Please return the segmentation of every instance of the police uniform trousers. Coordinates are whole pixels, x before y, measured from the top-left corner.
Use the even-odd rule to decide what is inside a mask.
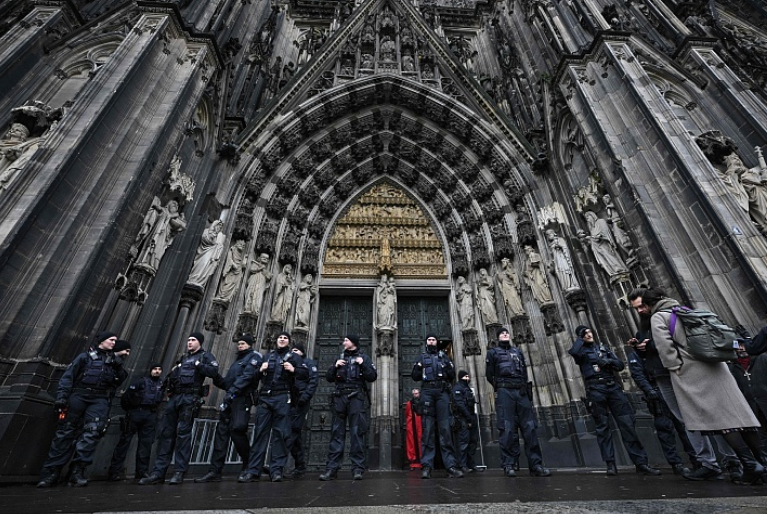
[[[479,428],[476,420],[468,421],[461,419],[458,422],[457,442],[459,466],[473,468],[477,465],[474,458],[477,448],[479,436]]]
[[[421,464],[423,468],[433,468],[436,454],[435,435],[439,433],[439,441],[443,464],[447,470],[458,465],[452,439],[450,401],[450,396],[448,390],[444,388],[433,388],[429,386],[427,381],[422,387],[421,398],[423,408],[422,419],[422,453]]]
[[[229,409],[219,413],[219,419],[215,430],[213,449],[211,456],[211,461],[208,471],[221,475],[225,464],[226,457],[228,452],[230,438],[233,443],[236,451],[242,461],[242,468],[247,467],[250,453],[250,443],[247,433],[250,417],[252,402],[249,395],[244,395],[233,399]]]
[[[613,418],[621,433],[623,444],[630,458],[635,465],[644,465],[648,464],[648,458],[636,432],[634,414],[628,401],[620,387],[614,382],[610,385],[606,383],[586,383],[587,398],[591,405],[591,413],[595,423],[596,435],[602,458],[606,462],[615,462],[615,452],[609,422],[609,414],[612,414]]]
[[[256,410],[254,431],[255,435],[253,443],[250,449],[247,471],[256,476],[260,475],[270,443],[271,435],[270,473],[273,477],[276,472],[282,472],[287,463],[287,450],[286,443],[290,433],[290,396],[288,391],[274,393],[261,392],[258,408]]]
[[[153,473],[164,477],[173,458],[175,472],[187,473],[192,447],[192,432],[194,420],[200,408],[199,396],[191,393],[172,394],[166,405],[160,431],[157,456]]]
[[[296,404],[292,404],[290,416],[291,432],[287,442],[287,447],[294,459],[296,470],[306,470],[306,459],[303,447],[302,431],[311,405],[308,401],[306,404],[299,406]]]
[[[343,462],[346,433],[348,423],[350,438],[350,458],[352,471],[364,471],[366,467],[366,455],[365,438],[368,427],[368,422],[366,413],[365,392],[360,388],[355,390],[337,389],[332,396],[333,421],[326,469],[335,472],[340,468]]]
[[[155,439],[157,423],[157,407],[142,407],[126,411],[124,428],[114,450],[109,471],[109,476],[118,476],[123,470],[129,449],[134,435],[138,435],[138,442],[136,451],[135,472],[136,479],[148,476],[152,446]]]
[[[658,439],[667,462],[673,467],[683,463],[681,458],[678,453],[676,439],[677,433],[682,444],[692,463],[697,462],[695,450],[692,446],[687,435],[685,425],[675,417],[663,399],[659,398],[658,400],[648,402],[649,409],[654,418],[654,425]]]
[[[520,388],[498,388],[495,394],[496,400],[497,423],[499,431],[499,443],[501,455],[501,465],[504,469],[512,467],[518,463],[520,451],[518,435],[518,430],[520,431],[524,440],[528,466],[530,470],[542,464],[542,456],[536,430],[536,421],[533,411],[531,402],[527,395],[527,391],[524,386]]]
[[[50,469],[61,469],[70,459],[74,452],[73,464],[78,464],[86,466],[92,463],[97,444],[102,435],[108,420],[110,401],[107,391],[80,392],[76,390],[68,397],[68,405],[65,419],[59,423],[50,447],[49,454],[43,468]]]

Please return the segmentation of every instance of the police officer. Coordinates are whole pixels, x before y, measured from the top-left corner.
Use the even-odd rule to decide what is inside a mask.
[[[448,471],[449,476],[461,479],[464,475],[459,466],[452,440],[450,402],[451,385],[455,378],[455,370],[452,362],[445,352],[439,350],[437,337],[433,334],[427,334],[426,339],[426,352],[419,356],[413,367],[412,376],[413,381],[422,381],[421,393],[422,415],[422,479],[430,479],[436,454],[435,439],[435,432],[439,432],[439,441],[443,462]]]
[[[299,478],[305,474],[307,466],[301,434],[310,408],[310,402],[314,395],[318,386],[319,378],[317,363],[313,360],[306,358],[305,346],[300,343],[294,343],[292,351],[301,357],[303,361],[302,366],[306,372],[296,376],[293,401],[290,414],[291,424],[291,433],[287,443],[287,447],[294,459],[295,467],[292,474],[292,478]]]
[[[484,471],[483,467],[476,466],[474,459],[479,438],[479,429],[475,412],[475,398],[470,386],[470,376],[468,372],[461,369],[458,373],[458,383],[453,387],[452,394],[453,404],[458,424],[457,441],[459,465],[464,473],[475,471]]]
[[[151,451],[155,438],[158,407],[164,398],[165,386],[161,377],[162,373],[162,364],[151,364],[149,375],[133,380],[121,399],[121,405],[126,412],[122,427],[122,433],[114,450],[108,476],[108,481],[119,481],[133,436],[138,434],[138,442],[136,452],[135,478],[140,479],[148,476]]]
[[[630,373],[634,381],[644,394],[650,412],[653,416],[657,436],[667,461],[672,468],[674,474],[685,476],[691,471],[684,466],[676,448],[676,435],[678,435],[686,452],[693,463],[697,462],[696,453],[689,440],[684,423],[673,415],[663,398],[657,383],[657,376],[669,376],[669,372],[663,365],[657,350],[651,338],[639,331],[635,337],[627,341],[632,349],[627,355]]]
[[[64,373],[59,381],[54,408],[58,411],[60,421],[50,447],[48,457],[44,464],[37,487],[44,488],[53,486],[57,483],[62,467],[72,458],[70,485],[77,487],[88,486],[88,481],[85,477],[85,470],[92,462],[96,447],[107,426],[110,403],[115,389],[128,377],[123,367],[123,356],[127,354],[127,350],[118,355],[112,352],[118,337],[115,333],[106,331],[96,335],[96,344],[77,356]]]
[[[171,371],[167,379],[167,387],[169,399],[165,408],[159,439],[158,450],[154,468],[150,475],[141,479],[138,484],[147,485],[163,483],[172,458],[174,461],[174,473],[169,482],[170,485],[182,484],[187,470],[192,448],[192,432],[194,421],[205,395],[203,385],[206,378],[216,378],[218,374],[218,363],[213,355],[202,348],[204,337],[201,332],[192,332],[187,341],[187,353],[183,355]]]
[[[495,392],[497,421],[499,432],[499,445],[501,453],[501,463],[506,477],[516,477],[514,468],[519,459],[518,428],[522,431],[529,468],[531,476],[546,477],[551,476],[551,471],[543,466],[541,450],[536,431],[536,422],[531,403],[531,391],[528,391],[527,368],[524,355],[518,348],[510,346],[510,332],[505,327],[497,330],[498,345],[488,351],[486,359],[486,379],[493,385]]]
[[[625,366],[621,360],[603,344],[597,344],[591,328],[581,325],[576,328],[576,339],[568,352],[580,367],[585,383],[589,411],[594,419],[597,439],[602,457],[607,465],[607,475],[617,475],[614,448],[609,423],[610,412],[621,433],[624,445],[638,473],[649,475],[660,475],[660,470],[649,467],[647,454],[636,433],[634,414],[620,386],[616,381],[613,373],[623,370]]]
[[[231,439],[237,452],[242,460],[243,468],[247,466],[250,448],[249,438],[247,433],[252,405],[251,388],[246,388],[241,391],[230,390],[238,378],[249,372],[248,368],[254,366],[260,366],[263,359],[261,354],[253,348],[255,339],[249,334],[243,334],[238,338],[236,359],[227,372],[226,376],[214,379],[214,385],[228,392],[219,408],[219,417],[214,438],[214,442],[210,465],[206,474],[193,480],[197,483],[220,482],[225,461]]]
[[[282,331],[277,338],[277,347],[264,358],[257,370],[255,380],[260,380],[259,403],[256,412],[254,436],[247,467],[238,478],[238,482],[243,483],[258,481],[265,459],[271,436],[271,454],[269,470],[272,482],[283,482],[283,470],[287,462],[287,441],[290,434],[290,421],[291,391],[294,386],[296,376],[303,375],[302,358],[290,351],[290,334]]]
[[[326,380],[337,385],[331,399],[331,409],[333,413],[333,421],[326,470],[318,478],[324,482],[335,479],[343,461],[347,421],[350,433],[350,457],[352,465],[353,480],[362,480],[365,467],[366,450],[363,442],[368,426],[366,411],[367,383],[373,383],[377,378],[377,370],[370,357],[359,351],[359,336],[350,333],[343,340],[343,353],[327,371]]]

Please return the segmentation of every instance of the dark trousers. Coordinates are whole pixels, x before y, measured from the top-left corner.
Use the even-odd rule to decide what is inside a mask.
[[[436,454],[436,433],[439,433],[439,441],[443,464],[447,470],[457,466],[458,462],[452,440],[450,402],[450,397],[448,391],[443,389],[434,389],[423,387],[421,394],[421,399],[423,411],[422,416],[422,452],[421,463],[423,468],[433,468]]]
[[[520,449],[518,437],[518,431],[520,431],[525,442],[525,452],[527,457],[529,469],[533,469],[537,466],[542,464],[542,456],[536,430],[537,425],[530,400],[527,395],[526,389],[510,389],[500,388],[495,392],[497,421],[499,432],[499,444],[501,455],[501,465],[504,469],[511,467],[518,463]]]
[[[349,429],[350,437],[350,458],[353,471],[364,471],[366,467],[366,450],[364,441],[368,426],[364,394],[362,390],[358,391],[335,391],[332,398],[333,421],[326,470],[337,471],[343,463],[347,424]]]
[[[73,464],[86,466],[92,463],[96,448],[108,421],[110,402],[108,395],[88,394],[75,392],[69,395],[67,413],[65,419],[59,423],[50,447],[49,454],[43,468],[59,470],[72,458]]]
[[[458,423],[457,442],[459,466],[472,468],[476,466],[474,458],[477,448],[479,436],[479,430],[476,419],[467,421],[462,419]]]
[[[287,442],[287,447],[294,459],[295,463],[295,469],[305,471],[307,467],[305,453],[303,447],[302,431],[311,405],[307,402],[305,405],[299,406],[295,404],[292,405],[290,416],[291,422],[291,432]]]
[[[659,442],[667,462],[672,466],[682,464],[682,460],[677,451],[676,436],[678,435],[685,451],[688,455],[691,463],[697,463],[696,453],[687,436],[687,432],[684,423],[676,419],[662,398],[648,403],[650,411],[654,418],[654,424]]]
[[[611,414],[621,433],[623,444],[630,458],[635,465],[647,464],[649,459],[638,437],[635,427],[635,417],[630,405],[623,392],[617,384],[611,385],[600,384],[596,385],[587,384],[587,399],[591,404],[591,413],[595,423],[596,436],[602,457],[605,462],[615,462],[615,452],[609,422],[609,415]]]
[[[286,442],[290,434],[290,395],[286,392],[272,396],[261,395],[255,418],[254,439],[253,444],[250,449],[247,471],[252,474],[259,475],[263,467],[271,435],[270,473],[273,477],[276,472],[282,472],[287,462]]]
[[[184,473],[187,471],[192,449],[192,432],[194,421],[200,406],[198,395],[187,394],[173,394],[166,405],[160,431],[157,456],[154,467],[153,473],[164,477],[173,458],[175,471]]]
[[[129,448],[134,435],[138,434],[138,442],[136,452],[135,475],[139,479],[148,475],[152,446],[155,440],[157,421],[157,411],[138,408],[127,412],[122,433],[114,450],[109,470],[109,476],[117,476],[123,471]]]
[[[247,467],[250,453],[250,444],[247,433],[252,403],[249,394],[241,397],[237,397],[233,400],[229,409],[220,413],[216,429],[209,471],[221,475],[224,467],[230,439],[242,461],[242,468]]]

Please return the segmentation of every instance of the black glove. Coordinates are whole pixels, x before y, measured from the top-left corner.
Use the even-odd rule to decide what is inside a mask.
[[[606,368],[611,366],[611,361],[608,359],[604,357],[600,357],[597,362],[597,363],[600,367],[601,368]]]
[[[54,410],[58,412],[62,412],[62,411],[67,409],[68,405],[68,401],[65,399],[57,399],[54,403]]]
[[[117,369],[122,367],[124,361],[122,357],[117,355],[113,355],[110,365],[114,368]]]
[[[301,407],[304,406],[309,403],[309,399],[302,396],[302,397],[299,398],[297,402],[297,406]]]
[[[651,390],[650,392],[645,393],[646,397],[648,401],[658,401],[660,398],[659,392],[655,390]]]

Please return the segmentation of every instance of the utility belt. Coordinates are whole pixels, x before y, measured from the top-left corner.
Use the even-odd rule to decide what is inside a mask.
[[[202,391],[202,387],[176,387],[171,390],[171,394],[193,394],[203,396]]]
[[[89,394],[87,395],[108,397],[112,393],[112,389],[100,389],[84,387],[76,387],[72,389],[72,393]]]
[[[442,390],[447,387],[447,383],[442,380],[435,380],[433,381],[424,381],[422,384],[422,389],[435,389]]]
[[[158,408],[158,406],[143,405],[140,405],[136,408],[139,410],[143,410],[151,412],[156,412]]]
[[[526,388],[527,384],[522,380],[505,379],[501,380],[496,380],[495,387],[499,389],[521,389]]]
[[[259,394],[263,397],[263,396],[270,397],[289,394],[291,390],[287,389],[265,389],[267,390],[262,389]]]
[[[362,385],[360,384],[348,384],[344,385],[337,385],[336,387],[336,391],[357,391],[362,390]]]
[[[608,377],[592,377],[585,380],[587,386],[595,386],[599,385],[608,386],[614,386],[616,383],[614,378]]]

